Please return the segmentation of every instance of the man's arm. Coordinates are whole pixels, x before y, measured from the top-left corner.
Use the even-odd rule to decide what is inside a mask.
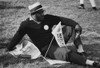
[[[76,22],[74,20],[62,17],[61,16],[62,25],[70,26],[74,28],[76,33],[76,38],[78,38],[82,32],[82,27]]]
[[[7,47],[8,51],[12,51],[15,47],[21,40],[24,35],[26,34],[24,24],[23,26],[24,21],[23,24],[22,22],[18,30],[14,36],[11,41]]]

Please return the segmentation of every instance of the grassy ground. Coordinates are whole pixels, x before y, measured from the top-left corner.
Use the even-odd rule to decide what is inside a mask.
[[[5,54],[4,49],[14,35],[18,28],[20,23],[28,17],[29,17],[28,13],[29,13],[27,6],[30,4],[35,3],[33,2],[39,1],[44,5],[48,7],[46,13],[47,13],[51,14],[65,17],[70,18],[74,20],[80,24],[82,26],[83,30],[82,36],[81,36],[83,44],[84,44],[84,49],[88,52],[92,52],[92,55],[88,57],[95,60],[100,60],[99,56],[100,56],[100,38],[100,10],[95,11],[91,9],[91,6],[88,0],[85,1],[85,8],[87,9],[78,9],[77,7],[79,4],[79,0],[0,0],[0,56],[2,56],[2,54]],[[34,61],[33,63],[29,63],[29,62],[25,64],[26,60],[22,60],[19,62],[14,62],[16,61],[15,59],[17,58],[10,58],[7,60],[11,60],[13,61],[5,61],[5,63],[0,65],[0,68],[89,68],[87,67],[80,66],[73,64],[65,64],[60,67],[58,67],[59,65],[50,66],[48,63],[43,61],[43,62],[39,60]],[[100,6],[100,1],[98,0],[96,0],[97,6],[98,9]],[[9,63],[11,62],[11,64],[7,66],[6,62],[7,63]]]

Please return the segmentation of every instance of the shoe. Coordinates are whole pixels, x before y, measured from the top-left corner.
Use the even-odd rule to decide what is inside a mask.
[[[93,10],[97,10],[97,8],[96,7],[92,7]]]
[[[93,64],[93,67],[100,68],[100,63],[97,61],[96,60]]]
[[[80,4],[81,5],[77,7],[80,9],[85,9],[84,4]]]

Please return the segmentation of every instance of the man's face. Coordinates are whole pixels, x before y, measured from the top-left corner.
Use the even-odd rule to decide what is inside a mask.
[[[42,21],[44,18],[44,10],[42,9],[38,11],[33,14],[32,16],[34,16],[37,21]]]

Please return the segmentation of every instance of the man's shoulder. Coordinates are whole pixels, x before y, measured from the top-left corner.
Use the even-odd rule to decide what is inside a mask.
[[[23,22],[22,20],[22,24],[24,22],[25,23],[29,22],[29,18],[25,19]]]
[[[61,17],[59,18],[63,21],[72,22],[76,22],[74,20],[66,17]]]
[[[45,17],[48,18],[48,17],[51,18],[57,18],[69,20],[73,20],[71,19],[66,17],[55,15],[50,14],[46,14]]]
[[[45,15],[45,18],[49,19],[53,19],[56,20],[54,19],[58,20],[70,22],[76,22],[74,20],[66,17],[60,16],[49,14]]]
[[[25,19],[25,20],[21,22],[21,25],[27,25],[29,21],[29,18]]]
[[[50,19],[56,19],[61,18],[59,16],[50,14],[46,14],[45,17],[45,18]]]

